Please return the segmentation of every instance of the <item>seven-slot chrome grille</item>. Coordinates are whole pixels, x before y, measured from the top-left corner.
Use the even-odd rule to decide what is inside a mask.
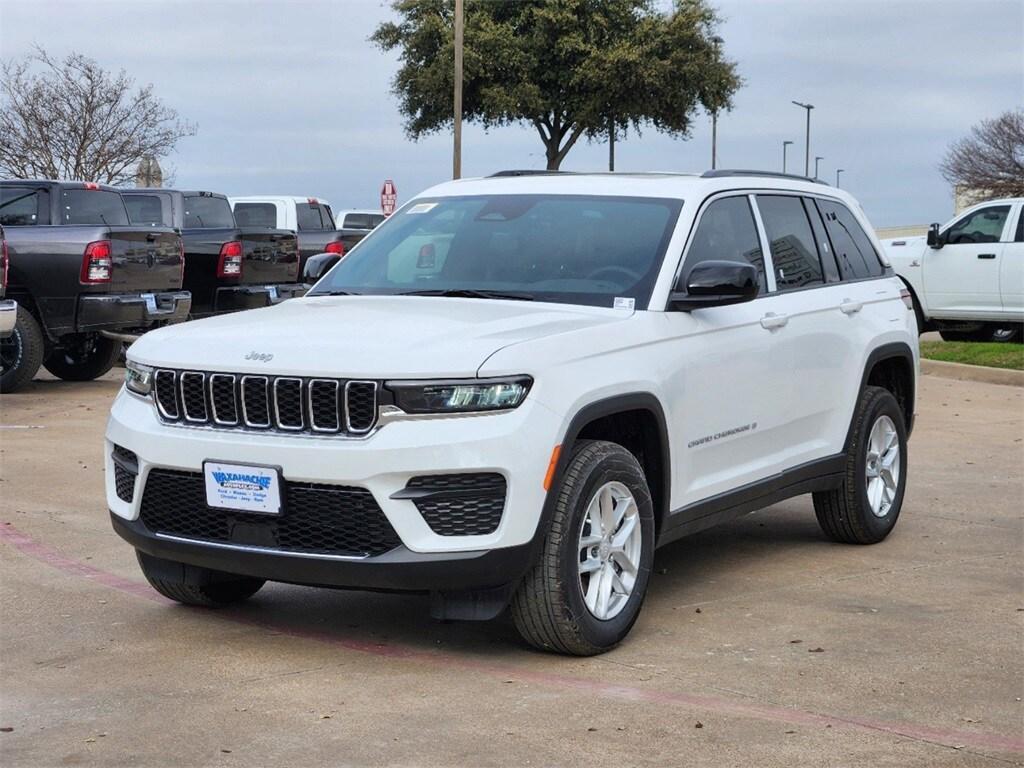
[[[288,433],[365,435],[376,425],[379,386],[375,381],[220,373],[159,369],[154,374],[153,395],[160,417],[167,422],[227,429],[267,430]]]

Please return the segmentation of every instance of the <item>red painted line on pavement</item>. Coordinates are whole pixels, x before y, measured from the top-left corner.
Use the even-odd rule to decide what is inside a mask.
[[[375,656],[440,664],[480,672],[490,676],[531,682],[548,687],[570,689],[597,695],[685,707],[726,715],[746,717],[795,725],[846,727],[895,735],[948,747],[965,747],[1024,753],[1024,739],[992,734],[957,731],[909,723],[894,722],[854,716],[821,714],[786,707],[739,700],[615,684],[491,663],[443,652],[425,651],[405,646],[340,637],[327,631],[305,628],[296,628],[280,623],[240,615],[229,611],[217,611],[217,616],[298,638],[312,640]],[[137,597],[165,604],[173,604],[143,583],[124,578],[71,558],[19,531],[8,522],[0,526],[0,538],[22,553],[61,572],[86,579]]]

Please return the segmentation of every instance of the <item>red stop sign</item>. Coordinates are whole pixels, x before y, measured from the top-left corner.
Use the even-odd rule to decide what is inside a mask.
[[[385,216],[389,216],[395,211],[397,200],[397,191],[393,181],[389,179],[383,183],[381,194],[381,209]]]

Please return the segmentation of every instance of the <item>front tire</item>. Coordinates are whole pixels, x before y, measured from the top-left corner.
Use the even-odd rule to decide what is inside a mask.
[[[537,561],[524,578],[512,600],[511,611],[516,628],[526,641],[538,649],[580,656],[594,655],[610,650],[625,638],[638,616],[648,586],[654,551],[654,513],[649,488],[639,463],[631,453],[618,444],[602,441],[581,441],[576,444],[555,493],[553,514]]]
[[[87,336],[78,339],[64,348],[56,350],[45,359],[44,365],[49,372],[65,381],[91,381],[108,372],[118,362],[122,348],[122,343],[102,336]]]
[[[0,361],[2,361],[2,372],[0,372],[0,392],[5,393],[16,392],[29,384],[38,372],[44,357],[45,342],[41,329],[32,314],[20,304],[17,309],[16,324],[12,335],[0,341]]]
[[[844,481],[838,489],[813,493],[813,502],[818,522],[827,536],[834,541],[855,544],[872,544],[884,540],[895,526],[900,513],[906,485],[907,433],[902,409],[890,391],[869,385],[862,392],[854,417],[851,442],[847,449]]]
[[[223,607],[243,601],[255,594],[266,582],[261,579],[231,574],[195,566],[190,566],[158,558],[136,551],[138,561],[141,569],[150,586],[164,597],[186,605],[212,608]]]

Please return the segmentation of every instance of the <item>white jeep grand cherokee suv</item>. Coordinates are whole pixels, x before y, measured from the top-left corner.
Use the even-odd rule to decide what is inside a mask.
[[[302,297],[276,306],[152,331],[129,349],[126,386],[114,402],[106,435],[107,495],[115,530],[136,548],[145,577],[161,594],[190,605],[222,605],[249,598],[268,580],[311,585],[429,593],[438,618],[489,619],[509,606],[522,637],[539,648],[581,655],[606,651],[625,637],[642,607],[656,547],[794,495],[812,492],[818,521],[831,539],[858,544],[881,542],[897,522],[907,478],[906,443],[913,419],[918,363],[916,321],[903,285],[885,264],[858,204],[841,190],[791,177],[724,171],[695,175],[586,175],[513,172],[437,185],[397,211]]]

